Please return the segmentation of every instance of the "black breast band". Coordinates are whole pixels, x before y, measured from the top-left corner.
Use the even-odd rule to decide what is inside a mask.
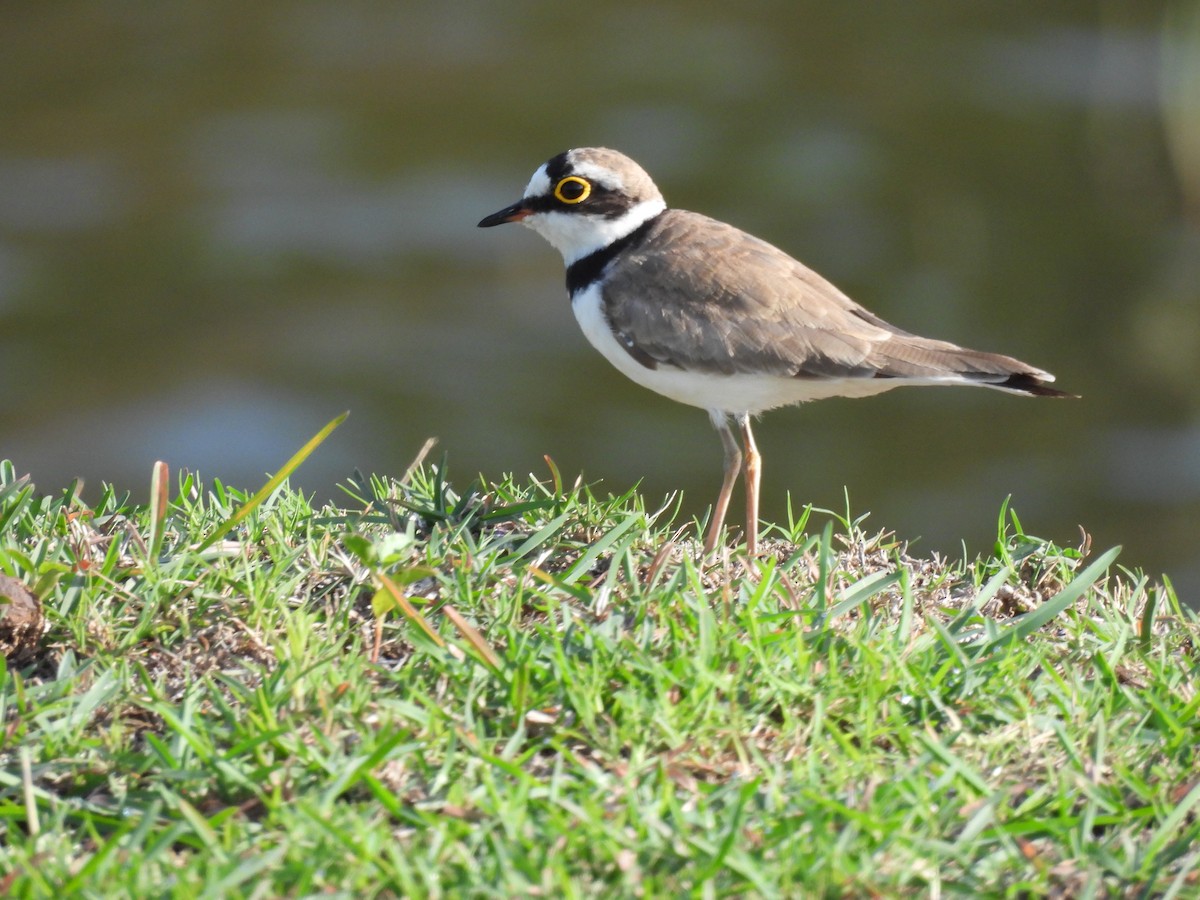
[[[620,252],[638,246],[649,232],[652,225],[659,216],[655,215],[639,226],[635,230],[569,265],[566,270],[566,284],[569,295],[573,297],[596,281],[602,274],[604,269]]]

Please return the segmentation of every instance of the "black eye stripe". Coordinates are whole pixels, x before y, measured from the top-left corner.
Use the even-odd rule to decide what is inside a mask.
[[[630,209],[633,204],[627,196],[622,193],[598,186],[593,186],[593,191],[586,202],[573,206],[564,205],[551,194],[527,198],[524,204],[533,212],[552,212],[571,213],[576,210],[581,214],[614,219],[619,217]]]
[[[561,204],[551,195],[543,195],[532,197],[525,200],[525,206],[534,212],[545,212],[553,210],[562,210]]]

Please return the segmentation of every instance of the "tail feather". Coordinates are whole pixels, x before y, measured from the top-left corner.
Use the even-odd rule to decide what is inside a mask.
[[[1031,396],[1078,399],[1080,396],[1048,386],[1043,378],[1031,373],[1018,373],[1008,376],[1004,381],[986,382],[988,386],[994,388]]]
[[[900,335],[880,344],[870,362],[876,367],[876,377],[921,378],[958,378],[965,382],[1030,396],[1073,398],[1077,396],[1048,386],[1054,376],[1014,358],[1000,354],[971,350],[946,342]]]

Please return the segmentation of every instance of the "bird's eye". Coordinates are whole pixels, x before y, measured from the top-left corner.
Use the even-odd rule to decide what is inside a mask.
[[[554,196],[561,202],[573,205],[578,204],[587,199],[592,190],[591,184],[586,180],[578,176],[566,176],[557,183],[554,190]]]

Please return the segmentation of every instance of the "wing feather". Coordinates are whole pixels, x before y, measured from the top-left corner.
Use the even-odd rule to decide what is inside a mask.
[[[604,295],[609,322],[623,345],[637,344],[639,358],[688,370],[722,374],[751,373],[800,378],[876,378],[964,380],[999,386],[1016,376],[1013,389],[1028,392],[1053,376],[1012,358],[913,335],[889,324],[853,301],[831,283],[779,249],[732,226],[695,213],[671,209],[661,215],[641,245],[620,256],[605,274]]]

